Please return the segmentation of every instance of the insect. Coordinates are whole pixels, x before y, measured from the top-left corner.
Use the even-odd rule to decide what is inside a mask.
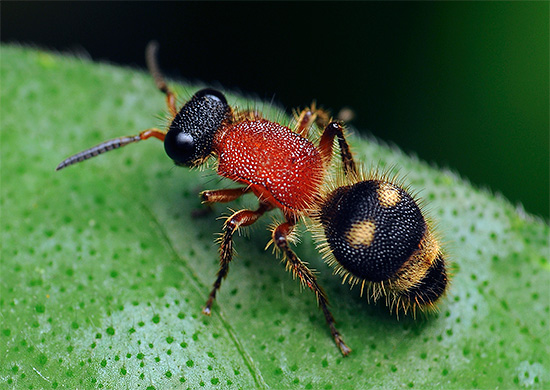
[[[220,241],[220,265],[212,288],[203,310],[203,314],[210,315],[216,295],[228,273],[233,256],[233,235],[242,227],[253,224],[266,212],[279,208],[285,220],[272,228],[270,241],[282,255],[287,267],[303,284],[312,290],[323,313],[334,341],[344,356],[351,352],[337,328],[329,307],[327,295],[318,282],[316,276],[290,247],[295,227],[303,218],[310,221],[326,261],[351,285],[360,285],[361,291],[374,301],[384,298],[390,309],[406,311],[431,309],[444,293],[448,282],[445,259],[438,243],[416,200],[396,181],[384,175],[364,176],[357,167],[350,149],[343,124],[330,118],[327,112],[313,107],[304,110],[296,117],[294,129],[264,118],[261,113],[253,110],[234,110],[220,91],[208,88],[198,91],[178,111],[175,95],[167,85],[156,61],[157,44],[151,42],[146,49],[147,65],[159,90],[165,94],[167,106],[172,119],[167,130],[149,129],[132,136],[126,136],[107,141],[67,158],[57,166],[57,170],[117,148],[151,138],[163,140],[166,153],[178,166],[197,167],[212,158],[216,160],[217,173],[241,185],[237,188],[203,191],[200,195],[205,204],[230,202],[248,193],[258,197],[258,207],[254,210],[245,209],[235,212],[226,219]],[[310,133],[315,127],[322,131],[318,142],[314,143]],[[333,171],[336,167],[342,171],[340,183],[336,186]],[[340,162],[333,161],[335,143],[339,150]]]

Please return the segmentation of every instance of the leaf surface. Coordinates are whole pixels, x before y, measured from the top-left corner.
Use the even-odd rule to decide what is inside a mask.
[[[396,318],[380,305],[369,305],[356,288],[350,291],[322,261],[308,232],[296,248],[297,254],[319,272],[319,280],[328,293],[339,329],[354,352],[344,359],[334,345],[311,291],[303,291],[265,246],[269,239],[269,216],[236,239],[237,254],[209,318],[200,314],[217,271],[218,255],[215,238],[224,223],[215,216],[229,212],[222,204],[210,218],[191,218],[192,211],[200,207],[197,191],[228,187],[213,172],[175,168],[164,153],[162,145],[154,140],[131,146],[55,173],[54,168],[64,157],[105,140],[166,124],[164,98],[146,73],[30,49],[2,45],[0,77],[1,93],[1,136],[0,383],[9,388],[287,388],[336,389],[381,387],[400,388],[545,388],[550,387],[549,296],[549,228],[546,223],[521,212],[499,196],[474,188],[451,172],[442,171],[372,139],[350,137],[357,159],[370,167],[397,167],[413,190],[419,192],[438,227],[452,263],[453,281],[438,313],[420,318]],[[174,85],[183,102],[197,87]],[[230,95],[230,104],[246,107],[262,105]],[[255,206],[253,197],[229,205],[234,209]]]

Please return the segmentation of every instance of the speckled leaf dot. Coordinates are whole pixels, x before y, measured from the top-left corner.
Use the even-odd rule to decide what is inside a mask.
[[[144,142],[55,173],[55,166],[68,155],[110,138],[164,125],[164,98],[146,73],[13,46],[2,46],[0,77],[1,162],[0,349],[0,388],[28,389],[83,388],[127,389],[202,388],[286,388],[341,389],[380,387],[397,388],[549,388],[550,382],[548,225],[518,210],[500,197],[474,188],[451,172],[437,170],[375,140],[350,139],[358,160],[370,166],[398,166],[413,188],[427,201],[429,214],[436,220],[451,263],[452,283],[438,313],[416,319],[394,317],[381,305],[368,305],[357,289],[351,290],[322,262],[308,233],[295,251],[320,272],[320,282],[328,293],[338,325],[353,353],[346,359],[336,349],[312,295],[299,286],[265,247],[268,240],[269,216],[236,240],[237,257],[214,305],[212,318],[200,314],[217,271],[218,255],[214,240],[223,223],[214,217],[227,212],[226,205],[216,206],[213,216],[194,220],[190,212],[200,206],[197,191],[227,186],[212,173],[174,168],[157,141]],[[174,86],[180,97],[187,99],[197,88]],[[282,119],[280,110],[254,102],[255,106]],[[254,207],[254,199],[245,198],[230,207]],[[246,107],[251,104],[228,95],[229,104]]]

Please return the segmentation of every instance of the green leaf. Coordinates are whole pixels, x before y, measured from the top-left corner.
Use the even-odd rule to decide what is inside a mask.
[[[331,389],[382,387],[397,388],[546,388],[550,387],[549,296],[549,226],[486,190],[477,190],[451,172],[439,170],[372,139],[350,138],[358,159],[370,167],[396,167],[427,204],[430,215],[436,220],[453,268],[452,284],[437,313],[415,320],[409,317],[397,319],[381,305],[369,305],[356,289],[350,290],[322,261],[308,232],[304,234],[296,252],[320,272],[319,281],[327,290],[338,325],[353,353],[344,359],[335,346],[311,291],[303,291],[266,247],[270,217],[265,218],[236,241],[237,256],[219,294],[212,318],[200,314],[217,271],[218,255],[214,237],[224,222],[214,217],[193,219],[190,212],[200,206],[197,191],[227,186],[211,171],[176,169],[163,152],[162,145],[154,140],[131,146],[59,172],[53,170],[64,157],[110,138],[166,125],[164,99],[147,73],[29,49],[2,45],[0,77],[1,93],[1,145],[0,382],[3,388],[253,388],[257,387]],[[175,85],[181,99],[188,98],[197,87]],[[230,102],[244,108],[260,104],[231,97]],[[236,208],[255,205],[253,196],[230,206]],[[227,214],[227,206],[216,206],[216,214]]]

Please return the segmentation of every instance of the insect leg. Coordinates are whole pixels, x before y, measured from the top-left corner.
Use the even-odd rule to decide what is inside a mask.
[[[342,125],[335,120],[327,125],[323,133],[319,144],[319,148],[324,160],[327,165],[330,163],[332,156],[332,152],[334,137],[337,137],[341,154],[341,158],[344,166],[344,172],[346,175],[352,175],[357,176],[358,172],[349,145],[346,140],[344,134],[344,129]]]
[[[230,202],[237,199],[241,196],[251,191],[250,187],[242,187],[238,188],[215,190],[208,190],[200,192],[200,197],[202,202],[205,206],[201,208],[192,211],[192,216],[195,218],[200,218],[205,216],[211,213],[213,210],[212,204],[217,203],[225,203]]]
[[[294,131],[302,136],[307,139],[311,126],[315,123],[322,128],[326,127],[330,119],[329,113],[323,109],[317,108],[315,102],[312,102],[311,107],[307,107],[300,112],[299,114],[295,114],[296,121],[296,125]]]
[[[164,77],[161,71],[157,60],[158,44],[155,40],[148,43],[146,50],[146,60],[147,66],[150,72],[154,79],[156,85],[159,90],[163,92],[166,96],[166,101],[167,105],[172,117],[175,117],[178,111],[176,105],[176,96],[170,89],[165,82]]]
[[[206,315],[211,315],[211,307],[215,299],[217,291],[219,290],[222,280],[228,275],[229,265],[233,257],[233,235],[239,227],[251,225],[258,220],[261,215],[272,209],[272,206],[261,202],[258,209],[254,211],[246,209],[236,212],[225,221],[224,228],[224,232],[221,238],[220,251],[220,266],[216,280],[210,293],[206,304],[202,312]]]
[[[215,190],[208,190],[201,192],[200,196],[203,203],[207,204],[218,203],[226,203],[235,200],[246,193],[251,191],[251,187],[242,187],[238,188],[227,189]]]
[[[311,289],[316,295],[318,303],[324,314],[327,323],[329,327],[334,340],[343,355],[346,356],[352,351],[345,343],[335,326],[335,321],[328,307],[329,303],[326,294],[322,288],[318,285],[316,277],[306,264],[301,261],[294,252],[290,249],[287,238],[293,229],[294,224],[290,222],[285,222],[275,228],[272,234],[273,241],[283,252],[287,269],[291,270],[300,280],[305,285]]]

